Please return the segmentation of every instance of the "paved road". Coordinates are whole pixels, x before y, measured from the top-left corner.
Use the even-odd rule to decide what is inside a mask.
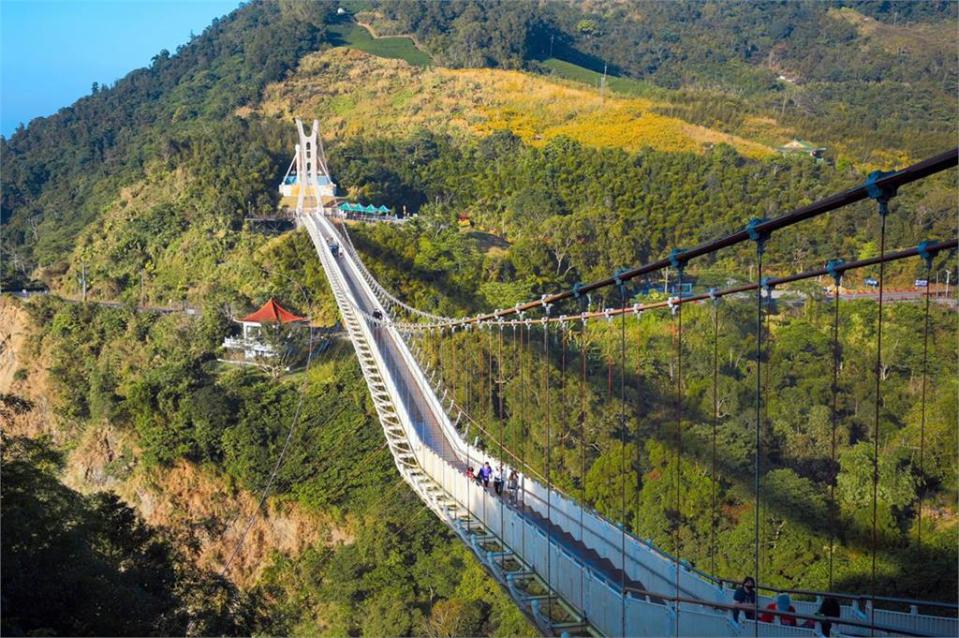
[[[68,297],[58,293],[47,291],[20,291],[4,293],[23,299],[28,299],[37,296],[53,296],[68,303],[85,303],[112,308],[126,308],[131,307],[129,303],[120,301],[108,300],[99,300],[88,298],[85,302],[79,297]],[[133,309],[137,312],[145,312],[162,314],[183,313],[190,315],[197,315],[200,311],[185,303],[175,306],[137,306]]]

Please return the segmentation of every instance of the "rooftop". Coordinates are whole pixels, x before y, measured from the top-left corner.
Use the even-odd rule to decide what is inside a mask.
[[[302,322],[307,321],[307,318],[299,316],[283,308],[275,299],[271,297],[257,310],[241,318],[239,322],[262,323],[279,323],[283,324],[295,322]]]

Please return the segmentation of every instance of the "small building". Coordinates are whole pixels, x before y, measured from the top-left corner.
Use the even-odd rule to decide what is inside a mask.
[[[236,352],[242,351],[244,359],[249,360],[275,357],[277,354],[270,345],[264,343],[260,336],[263,325],[296,324],[308,327],[308,319],[297,315],[283,308],[272,296],[257,310],[237,320],[242,327],[242,333],[238,336],[224,338],[223,349]]]
[[[824,147],[819,147],[812,143],[804,140],[794,139],[793,140],[777,149],[781,154],[786,155],[804,154],[812,157],[817,160],[822,160],[824,154],[827,149]]]

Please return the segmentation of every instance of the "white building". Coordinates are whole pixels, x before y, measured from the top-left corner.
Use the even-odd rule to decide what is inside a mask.
[[[272,297],[257,310],[236,321],[242,325],[242,333],[240,337],[226,337],[222,345],[224,349],[234,351],[242,351],[246,360],[276,356],[272,349],[268,344],[261,342],[260,335],[263,325],[288,324],[295,323],[305,325],[309,322],[307,318],[296,315],[283,307]]]

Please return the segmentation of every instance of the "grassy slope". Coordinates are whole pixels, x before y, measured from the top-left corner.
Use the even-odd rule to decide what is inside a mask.
[[[607,96],[604,100],[592,89],[523,72],[486,69],[415,68],[403,62],[375,57],[354,50],[335,49],[305,57],[293,77],[268,87],[259,110],[265,115],[284,119],[291,115],[320,117],[325,134],[333,138],[371,134],[398,136],[423,128],[462,136],[485,135],[499,129],[511,129],[526,142],[539,145],[557,136],[566,136],[592,146],[617,147],[632,151],[647,147],[668,151],[701,151],[710,144],[728,143],[746,156],[763,157],[774,152],[767,146],[654,112],[661,103],[645,97]]]
[[[410,37],[399,36],[375,37],[365,28],[353,22],[340,22],[329,27],[328,32],[333,36],[332,41],[338,46],[345,46],[366,52],[383,58],[404,60],[411,65],[425,67],[431,63],[431,57],[417,47]]]

